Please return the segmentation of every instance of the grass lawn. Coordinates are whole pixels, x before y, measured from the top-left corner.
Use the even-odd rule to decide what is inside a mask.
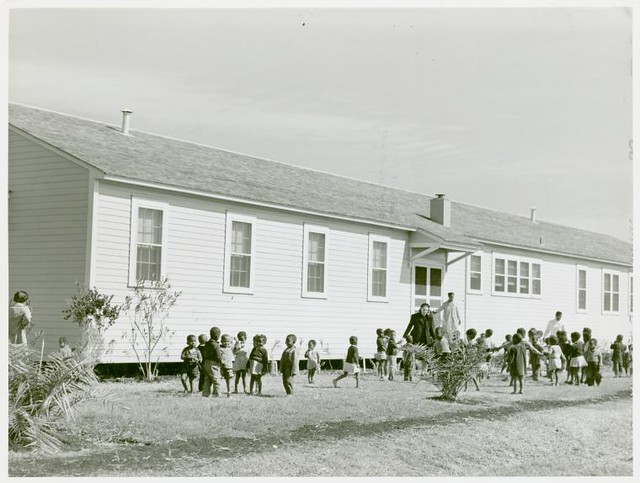
[[[525,395],[511,395],[507,383],[495,378],[485,381],[480,392],[471,389],[461,395],[459,402],[451,403],[433,399],[440,391],[428,382],[379,381],[370,373],[363,376],[359,390],[352,378],[342,380],[337,390],[331,384],[332,373],[317,375],[315,386],[306,385],[306,375],[298,376],[295,396],[285,397],[280,377],[264,376],[264,397],[234,395],[230,398],[211,399],[182,394],[177,376],[150,383],[123,381],[104,382],[114,396],[115,406],[109,411],[98,400],[80,403],[76,421],[66,432],[67,444],[61,454],[38,458],[38,465],[33,465],[33,456],[23,451],[9,451],[9,476],[450,476],[473,476],[632,475],[632,413],[631,378],[615,379],[607,373],[601,387],[552,386],[542,382],[525,385]]]

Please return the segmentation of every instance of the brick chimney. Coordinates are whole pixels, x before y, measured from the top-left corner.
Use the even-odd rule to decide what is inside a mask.
[[[530,211],[530,221],[533,223],[537,222],[536,221],[536,208],[534,207],[532,207]]]
[[[430,219],[446,227],[450,227],[451,215],[451,204],[450,200],[445,198],[445,194],[436,194],[436,198],[432,198],[430,201]]]

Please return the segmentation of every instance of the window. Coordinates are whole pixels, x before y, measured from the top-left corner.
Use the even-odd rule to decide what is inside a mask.
[[[583,266],[578,265],[577,268],[576,280],[577,294],[577,312],[581,312],[583,313],[587,311],[586,300],[587,302],[587,268]]]
[[[168,205],[161,203],[132,198],[131,207],[130,263],[129,268],[129,285],[134,286],[139,282],[154,282],[159,281],[165,276],[166,242],[166,232]]]
[[[390,241],[389,237],[383,237],[369,234],[369,265],[368,288],[368,301],[379,301],[388,302],[388,276],[389,257],[388,253]]]
[[[224,291],[234,293],[253,293],[254,269],[254,243],[255,235],[254,230],[255,222],[255,218],[232,214],[227,212],[225,246],[225,268]]]
[[[619,313],[619,274],[603,270],[603,313]]]
[[[327,290],[327,260],[326,256],[328,237],[329,232],[328,228],[304,224],[303,253],[303,258],[302,297],[326,298]]]
[[[482,280],[481,273],[482,259],[480,255],[471,255],[468,260],[469,260],[468,264],[469,280],[468,291],[474,293],[481,293],[482,289]]]
[[[498,256],[494,255],[493,292],[494,295],[506,295],[532,297],[537,297],[541,295],[541,264],[530,260],[509,256]]]

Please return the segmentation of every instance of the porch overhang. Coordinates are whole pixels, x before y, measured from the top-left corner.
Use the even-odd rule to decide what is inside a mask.
[[[454,263],[463,259],[483,248],[481,244],[470,238],[463,235],[456,234],[450,239],[425,231],[427,230],[419,229],[411,234],[410,243],[411,252],[410,263],[411,263],[440,249],[445,250],[446,262],[447,267]],[[449,258],[451,254],[456,254],[453,258]]]

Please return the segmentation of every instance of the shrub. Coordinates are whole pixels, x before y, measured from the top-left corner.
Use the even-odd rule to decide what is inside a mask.
[[[131,324],[129,330],[123,333],[123,338],[128,340],[133,350],[143,377],[148,381],[154,380],[157,375],[157,366],[159,358],[156,354],[159,343],[172,335],[176,331],[171,331],[166,324],[169,312],[181,294],[179,291],[170,292],[171,285],[167,278],[148,284],[140,280],[133,289],[133,296],[126,297],[124,310],[130,312],[132,308],[134,313],[128,313]]]

